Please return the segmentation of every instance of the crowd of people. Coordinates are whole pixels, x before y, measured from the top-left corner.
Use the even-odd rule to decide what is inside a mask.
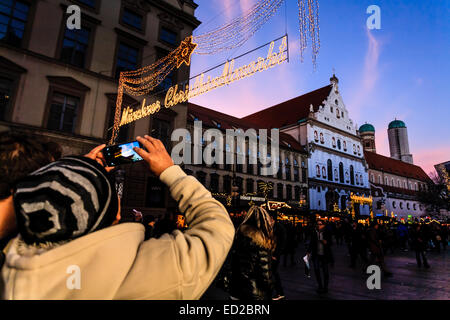
[[[276,300],[285,299],[285,294],[279,271],[280,265],[289,266],[302,265],[308,278],[314,270],[318,294],[327,294],[330,280],[330,269],[337,259],[348,259],[350,269],[360,266],[363,271],[371,264],[378,264],[386,278],[394,275],[387,265],[384,257],[397,251],[415,251],[418,267],[430,268],[426,252],[447,250],[449,228],[435,223],[379,223],[375,220],[368,226],[349,219],[334,221],[309,218],[308,222],[294,224],[280,219],[277,211],[269,211],[260,206],[253,206],[246,212],[231,219],[228,212],[195,177],[186,175],[180,167],[174,164],[161,141],[148,136],[136,138],[144,147],[134,149],[148,165],[149,170],[167,186],[173,199],[178,203],[178,209],[156,218],[135,210],[133,221],[124,221],[121,216],[120,200],[115,189],[114,168],[106,166],[102,151],[105,145],[98,146],[83,156],[70,156],[61,158],[61,148],[55,143],[37,141],[31,137],[9,133],[0,133],[0,297],[4,299],[197,299]],[[75,289],[67,285],[67,268],[76,265],[83,274],[83,284]],[[347,246],[347,257],[335,257],[334,246]],[[303,246],[305,255],[298,258],[299,246]]]
[[[392,277],[394,272],[387,267],[385,256],[398,252],[415,251],[418,268],[430,268],[427,258],[427,252],[432,251],[439,253],[447,248],[448,240],[449,226],[433,222],[412,223],[394,222],[384,223],[376,220],[369,224],[363,224],[347,219],[339,221],[329,221],[320,219],[294,224],[290,221],[278,220],[278,212],[268,213],[263,208],[253,209],[233,220],[236,230],[236,236],[233,246],[225,263],[214,283],[205,294],[204,299],[214,299],[230,297],[234,299],[270,299],[277,300],[286,298],[278,271],[281,262],[284,266],[304,265],[305,276],[310,278],[313,270],[317,284],[317,293],[327,294],[330,280],[330,267],[334,267],[335,259],[348,262],[348,267],[352,269],[359,267],[364,274],[369,265],[377,264],[385,277]],[[344,246],[345,256],[335,257],[333,247]],[[300,252],[306,252],[304,257],[295,257]],[[305,250],[297,250],[301,244]],[[261,239],[267,239],[264,243]]]

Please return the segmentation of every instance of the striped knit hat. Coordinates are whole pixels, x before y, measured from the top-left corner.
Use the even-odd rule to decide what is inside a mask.
[[[57,242],[77,238],[100,229],[110,226],[116,218],[118,207],[118,200],[111,177],[100,164],[89,158],[78,156],[72,156],[63,158],[44,167],[32,173],[19,181],[14,196],[14,203],[19,231],[23,239],[27,243]]]

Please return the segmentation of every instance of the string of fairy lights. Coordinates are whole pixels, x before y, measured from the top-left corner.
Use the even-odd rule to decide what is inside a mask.
[[[152,64],[133,71],[120,72],[114,124],[110,144],[114,143],[118,135],[122,105],[122,101],[124,92],[134,96],[140,96],[148,94],[160,84],[175,68],[179,68],[183,63],[189,66],[192,53],[207,55],[217,54],[241,46],[257,32],[279,9],[286,0],[260,0],[248,10],[224,25],[202,34],[185,38],[178,47],[167,55]],[[320,46],[319,29],[319,9],[318,0],[298,0],[299,15],[300,49],[301,60],[303,63],[303,56],[308,44],[308,35],[311,43],[312,61],[315,70]]]

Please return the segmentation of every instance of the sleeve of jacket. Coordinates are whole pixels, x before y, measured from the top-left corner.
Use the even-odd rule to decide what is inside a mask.
[[[187,176],[179,166],[174,165],[165,170],[160,176],[160,180],[168,186],[173,199],[177,201],[180,211],[184,213],[188,227],[184,232],[176,230],[170,234],[165,234],[159,238],[142,242],[136,254],[136,258],[116,297],[122,299],[199,299],[215,278],[226,258],[232,244],[235,230],[227,211],[198,180],[191,176]]]

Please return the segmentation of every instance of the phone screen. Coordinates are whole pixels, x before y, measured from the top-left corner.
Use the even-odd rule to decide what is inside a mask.
[[[133,149],[135,147],[142,147],[138,141],[131,142],[107,147],[103,150],[103,154],[105,158],[106,162],[108,166],[115,166],[123,164],[127,164],[132,163],[143,160]]]

